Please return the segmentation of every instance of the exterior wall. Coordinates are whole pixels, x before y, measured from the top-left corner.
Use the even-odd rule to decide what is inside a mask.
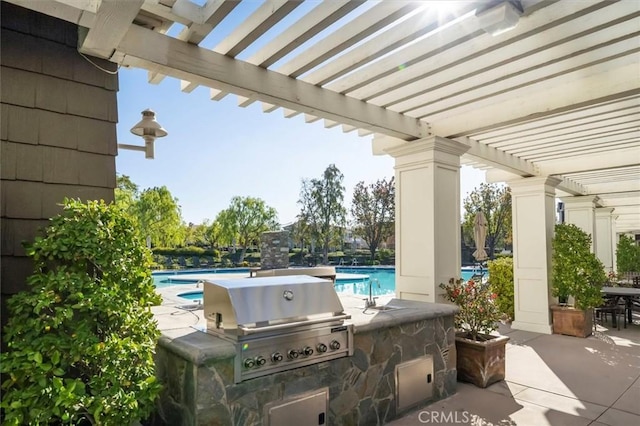
[[[427,355],[432,355],[434,373],[433,400],[442,399],[455,394],[457,373],[453,315],[448,315],[354,334],[354,355],[249,380],[237,384],[233,382],[234,356],[216,355],[208,359],[196,358],[198,362],[185,355],[186,351],[179,347],[181,340],[194,342],[195,338],[188,336],[177,339],[161,340],[156,353],[157,374],[165,385],[153,423],[155,425],[229,425],[256,426],[264,424],[264,407],[269,403],[323,388],[329,387],[329,409],[327,425],[373,425],[384,424],[404,413],[396,411],[396,390],[395,365]]]
[[[27,276],[31,274],[32,264],[25,254],[22,241],[32,241],[40,228],[48,224],[48,219],[61,211],[60,204],[64,198],[97,199],[112,201],[114,196],[115,176],[117,97],[118,77],[99,70],[76,52],[78,26],[6,3],[1,2],[1,41],[0,60],[1,114],[0,118],[1,138],[1,208],[0,217],[2,238],[1,255],[1,290],[3,297],[24,290]],[[115,70],[115,65],[104,60],[91,59],[107,70]]]

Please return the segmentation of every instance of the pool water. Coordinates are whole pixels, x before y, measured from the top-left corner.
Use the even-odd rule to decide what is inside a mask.
[[[161,288],[176,285],[194,283],[194,279],[189,279],[189,275],[200,274],[249,274],[249,268],[229,268],[227,269],[197,269],[185,270],[163,271],[156,271],[152,273],[153,280],[156,288]]]
[[[358,268],[336,268],[337,273],[348,274],[368,275],[368,278],[342,278],[337,280],[335,286],[337,292],[342,294],[361,295],[369,296],[369,283],[372,282],[371,291],[373,296],[395,295],[395,268],[388,267],[382,268],[372,268],[360,267]],[[193,283],[193,280],[188,280],[188,274],[205,274],[217,273],[221,274],[230,273],[248,273],[249,269],[231,269],[208,270],[186,271],[154,272],[153,276],[157,287],[164,287],[183,283]],[[202,291],[195,290],[179,294],[180,297],[189,300],[202,300],[203,296]],[[469,280],[476,271],[469,268],[465,268],[461,270],[461,278]],[[180,275],[186,276],[184,280],[179,279]]]

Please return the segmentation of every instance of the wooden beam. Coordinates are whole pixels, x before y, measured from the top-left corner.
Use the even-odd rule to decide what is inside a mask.
[[[215,101],[219,101],[223,99],[227,94],[228,96],[228,92],[223,91],[211,88],[210,91],[210,99]]]
[[[172,76],[180,79],[192,81],[205,86],[247,97],[254,97],[258,100],[307,113],[344,124],[367,128],[407,140],[424,138],[431,135],[427,123],[342,95],[325,90],[321,88],[245,62],[238,61],[225,55],[182,42],[169,37],[138,26],[132,25],[117,49],[123,54],[122,65],[138,67]]]
[[[277,36],[249,58],[247,62],[266,68],[273,64],[299,46],[362,4],[364,0],[351,0],[346,2],[329,1],[325,2],[321,2],[312,10],[288,28],[284,32]]]
[[[346,26],[339,31],[336,31],[318,42],[301,54],[277,68],[278,72],[294,77],[298,76],[309,70],[335,55],[395,21],[419,6],[419,2],[407,2],[385,1],[374,6],[354,19]]]
[[[625,148],[587,155],[580,156],[579,161],[567,161],[567,159],[560,159],[544,161],[539,164],[540,168],[547,174],[552,175],[562,175],[599,170],[605,170],[620,167],[637,166],[640,162],[637,148],[632,147],[630,148]]]
[[[640,93],[638,86],[638,72],[637,59],[629,58],[624,59],[633,62],[583,78],[576,78],[570,81],[565,81],[561,87],[546,87],[545,90],[533,91],[525,97],[519,96],[515,93],[510,97],[498,102],[490,99],[459,109],[455,114],[432,123],[435,133],[452,138],[474,134],[497,127],[506,126],[554,115],[560,113],[609,101],[615,99],[620,99]]]
[[[234,56],[241,52],[254,41],[301,4],[301,1],[287,0],[267,0],[253,13],[245,20],[229,35],[222,40],[213,50],[230,56]]]
[[[99,6],[93,26],[89,30],[83,40],[79,40],[79,50],[84,53],[107,59],[111,58],[117,46],[124,36],[142,7],[144,0],[129,0],[125,2],[114,0],[102,0]]]
[[[471,147],[466,153],[465,156],[478,159],[482,163],[490,166],[499,168],[503,170],[523,177],[527,177],[539,175],[538,171],[534,164],[522,159],[479,142],[467,137],[463,137],[454,139]]]

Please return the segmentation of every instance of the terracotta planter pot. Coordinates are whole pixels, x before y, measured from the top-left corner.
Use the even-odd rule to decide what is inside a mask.
[[[462,381],[472,383],[479,387],[484,388],[494,383],[505,379],[505,346],[510,337],[506,336],[494,336],[482,335],[489,340],[481,341],[476,341],[468,339],[458,333],[456,336],[456,347],[457,375],[458,381]]]
[[[573,307],[564,305],[551,305],[553,328],[553,333],[578,337],[587,337],[592,334],[593,322],[593,310],[579,310]]]

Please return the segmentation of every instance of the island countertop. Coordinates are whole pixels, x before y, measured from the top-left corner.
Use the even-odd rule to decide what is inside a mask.
[[[206,333],[206,322],[203,309],[186,309],[180,306],[168,305],[163,305],[152,308],[161,332],[160,345],[200,365],[213,358],[226,358],[235,356],[235,348],[233,344],[223,339]],[[365,302],[361,296],[347,295],[339,295],[340,299],[343,305],[345,313],[351,315],[351,319],[346,321],[354,324],[354,335],[374,330],[389,328],[400,325],[439,317],[452,316],[459,310],[453,305],[422,302],[398,299],[387,296],[379,298],[377,306],[386,306],[389,310],[380,310],[373,308],[365,308]]]

